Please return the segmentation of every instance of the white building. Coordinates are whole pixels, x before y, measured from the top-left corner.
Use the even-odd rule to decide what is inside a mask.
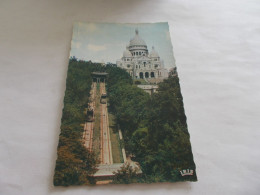
[[[126,49],[123,53],[123,57],[116,62],[117,66],[124,69],[134,78],[140,79],[145,78],[163,78],[161,79],[168,77],[168,73],[167,69],[164,68],[164,64],[159,55],[157,51],[156,51],[153,46],[151,52],[149,52],[146,44],[144,40],[139,36],[137,28],[134,38],[131,39],[129,44],[126,48]]]

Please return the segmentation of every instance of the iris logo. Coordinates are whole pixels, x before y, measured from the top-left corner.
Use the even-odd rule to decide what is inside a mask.
[[[180,172],[182,176],[193,175],[193,172],[195,172],[191,169],[185,169],[181,171]]]

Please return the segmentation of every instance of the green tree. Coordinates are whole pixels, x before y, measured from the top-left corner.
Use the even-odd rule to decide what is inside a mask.
[[[118,184],[124,184],[137,183],[139,180],[137,172],[138,171],[131,167],[129,163],[125,164],[121,167],[121,169],[115,172],[113,172],[115,175],[113,179],[113,183]]]
[[[84,123],[85,119],[84,110],[87,106],[89,101],[89,95],[92,83],[91,72],[103,69],[100,64],[94,64],[90,62],[79,61],[75,58],[71,58],[69,64],[66,85],[66,90],[64,100],[64,105],[61,123],[61,130],[58,148],[58,157],[56,163],[54,179],[54,185],[61,185],[65,186],[72,185],[91,184],[96,182],[91,177],[96,171],[97,164],[99,163],[97,157],[91,152],[85,148],[82,142],[83,128],[79,125]]]

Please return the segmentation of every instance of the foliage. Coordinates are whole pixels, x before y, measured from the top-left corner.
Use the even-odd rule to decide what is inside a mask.
[[[135,85],[140,85],[141,83],[141,81],[135,81],[135,83],[134,81]]]
[[[61,124],[61,130],[60,139],[58,147],[58,158],[56,164],[54,179],[54,185],[75,185],[96,183],[90,176],[95,173],[98,162],[96,155],[86,149],[81,141],[82,139],[83,128],[79,125],[84,123],[84,108],[86,108],[89,100],[89,94],[91,87],[91,72],[98,71],[106,71],[109,75],[107,80],[107,92],[109,100],[109,109],[115,117],[116,125],[120,125],[124,138],[124,143],[119,143],[125,148],[128,155],[131,155],[133,160],[139,162],[143,173],[141,179],[131,167],[126,166],[116,173],[113,183],[152,182],[175,181],[188,180],[197,181],[195,169],[186,122],[186,117],[184,111],[178,76],[171,76],[159,84],[158,92],[150,95],[143,90],[134,85],[131,77],[125,70],[115,67],[112,63],[106,66],[102,66],[91,62],[80,61],[75,58],[71,58],[69,64],[63,113]],[[195,174],[192,176],[182,177],[179,171],[183,169],[193,169]]]
[[[120,170],[117,170],[116,172],[112,172],[116,175],[115,176],[113,180],[113,183],[118,184],[123,184],[136,183],[141,180],[140,179],[137,173],[137,169],[136,171],[129,163],[127,163],[123,165]]]
[[[89,95],[92,81],[90,72],[97,71],[104,69],[101,65],[89,62],[79,61],[74,57],[70,59],[67,78],[63,112],[61,123],[61,130],[58,148],[58,157],[56,163],[54,179],[54,185],[60,185],[65,186],[72,185],[91,184],[96,182],[91,177],[96,171],[98,160],[94,153],[86,149],[83,145],[82,139],[83,129],[80,125],[84,123],[84,110],[87,106],[89,101]]]
[[[144,181],[149,182],[190,180],[197,181],[196,175],[190,176],[183,178],[180,174],[180,170],[189,168],[195,170],[195,165],[193,159],[186,122],[186,117],[184,111],[182,97],[180,89],[178,76],[172,76],[160,83],[158,92],[150,96],[144,91],[133,85],[127,78],[121,79],[123,74],[118,70],[116,77],[117,81],[108,83],[110,106],[124,135],[125,147],[127,154],[133,156],[134,160],[140,163],[143,173]]]

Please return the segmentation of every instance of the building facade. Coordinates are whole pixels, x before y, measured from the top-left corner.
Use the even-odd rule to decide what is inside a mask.
[[[131,39],[129,44],[126,48],[126,49],[123,53],[123,57],[116,62],[118,68],[119,67],[125,69],[132,77],[133,78],[137,79],[154,78],[164,78],[168,77],[168,73],[167,69],[164,68],[164,64],[159,55],[157,51],[156,51],[153,46],[151,52],[149,52],[146,44],[144,40],[140,37],[137,29],[136,28],[135,35],[132,39]]]

